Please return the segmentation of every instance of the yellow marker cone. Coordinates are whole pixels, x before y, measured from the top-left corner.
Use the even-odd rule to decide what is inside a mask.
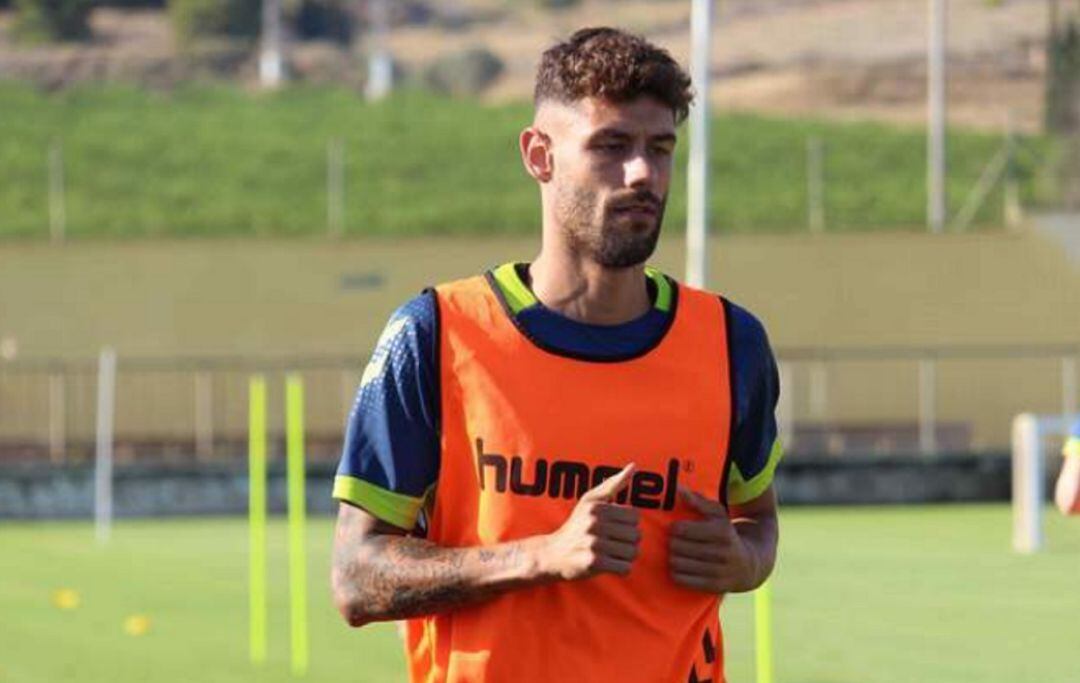
[[[51,602],[56,608],[66,610],[72,610],[79,607],[81,600],[77,591],[69,588],[63,588],[53,591],[51,597]]]
[[[138,614],[128,615],[123,624],[123,629],[126,634],[135,637],[145,635],[149,630],[151,625],[150,620],[146,615]]]

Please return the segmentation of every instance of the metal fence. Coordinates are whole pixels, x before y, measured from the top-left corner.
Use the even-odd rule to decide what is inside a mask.
[[[1011,420],[1018,413],[1026,411],[1073,414],[1078,407],[1078,344],[1057,345],[1005,346],[868,347],[835,349],[793,348],[780,350],[779,359],[782,390],[778,416],[780,434],[791,452],[811,452],[816,454],[871,453],[924,453],[1008,450]]]
[[[246,452],[249,377],[258,373],[267,376],[269,388],[269,436],[272,450],[279,453],[284,436],[284,374],[299,372],[306,385],[306,427],[310,457],[334,458],[363,363],[361,357],[300,357],[259,359],[235,357],[189,358],[121,358],[116,363],[114,399],[115,454],[118,461],[141,459],[170,460],[218,460],[242,457]],[[48,459],[55,463],[74,463],[91,459],[97,429],[99,361],[82,359],[0,363],[0,461]]]
[[[1080,344],[1048,346],[940,346],[936,347],[787,348],[777,350],[782,390],[777,412],[781,437],[791,454],[912,453],[1006,450],[1012,416],[1023,411],[1070,414],[1078,410]],[[306,384],[306,430],[310,458],[332,459],[338,456],[343,429],[365,358],[358,356],[163,358],[120,357],[116,366],[114,431],[116,460],[217,461],[243,458],[246,452],[248,379],[254,374],[267,375],[270,388],[270,439],[272,452],[281,452],[284,429],[283,385],[285,372],[298,372]],[[0,462],[48,460],[57,464],[85,462],[92,457],[96,432],[98,364],[97,360],[0,361]]]

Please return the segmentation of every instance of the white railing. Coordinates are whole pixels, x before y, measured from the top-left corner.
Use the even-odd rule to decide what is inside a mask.
[[[1008,450],[1012,416],[1021,411],[1068,414],[1078,412],[1080,343],[1063,345],[809,348],[777,348],[782,390],[777,412],[779,432],[789,452],[840,455],[847,453],[934,453],[950,451]],[[366,356],[139,358],[121,356],[117,359],[115,389],[115,458],[120,461],[147,457],[208,460],[242,456],[246,437],[247,383],[251,374],[281,375],[292,370],[301,374],[307,387],[308,432],[315,457],[336,457],[344,424]],[[0,361],[0,462],[48,459],[57,463],[89,460],[96,435],[98,371],[97,359],[61,360]],[[271,442],[285,433],[280,396],[271,393]]]

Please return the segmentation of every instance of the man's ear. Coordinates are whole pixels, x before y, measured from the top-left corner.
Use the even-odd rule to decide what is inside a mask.
[[[534,126],[530,126],[521,132],[519,139],[519,145],[523,163],[528,173],[540,183],[546,183],[550,181],[553,175],[553,156],[550,137]]]

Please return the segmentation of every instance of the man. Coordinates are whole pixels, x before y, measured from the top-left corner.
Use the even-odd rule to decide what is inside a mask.
[[[1055,504],[1063,515],[1080,515],[1080,419],[1073,426],[1063,450],[1064,461],[1055,486]]]
[[[340,506],[331,579],[337,605],[350,625],[405,618],[408,667],[412,681],[723,681],[723,649],[717,613],[721,595],[759,587],[774,567],[777,538],[776,504],[770,480],[779,457],[773,413],[778,392],[775,364],[762,326],[748,312],[714,295],[688,288],[643,265],[656,246],[667,196],[677,131],[691,101],[690,80],[666,52],[620,30],[584,29],[544,53],[537,75],[534,122],[519,136],[523,165],[540,187],[543,227],[541,252],[531,264],[509,263],[477,277],[436,287],[404,305],[391,319],[362,378],[334,488]]]

